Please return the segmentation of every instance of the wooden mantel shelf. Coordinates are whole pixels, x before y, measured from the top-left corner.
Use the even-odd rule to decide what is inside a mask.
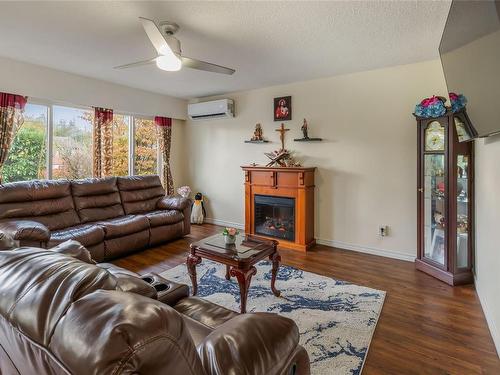
[[[254,215],[255,209],[255,195],[259,195],[294,198],[295,204],[295,241],[290,241],[273,237],[268,237],[279,241],[281,247],[288,248],[301,251],[305,251],[315,245],[314,232],[314,177],[315,167],[277,167],[255,166],[241,166],[245,173],[245,232],[251,234],[266,237],[260,234],[255,233],[255,219]]]

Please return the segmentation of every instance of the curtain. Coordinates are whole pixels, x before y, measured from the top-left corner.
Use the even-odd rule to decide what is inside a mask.
[[[24,118],[23,114],[27,99],[27,97],[5,93],[0,93],[0,173],[6,160],[14,139],[17,132],[24,122]],[[1,172],[0,174],[0,184],[1,182]]]
[[[170,166],[171,135],[172,122],[172,118],[160,117],[156,116],[155,121],[156,127],[159,140],[159,145],[163,160],[162,176],[161,177],[163,185],[166,191],[167,195],[172,195],[174,191],[173,179]]]
[[[93,136],[93,176],[98,178],[112,176],[113,172],[112,164],[113,150],[113,110],[111,109],[100,108],[96,107],[95,110]]]

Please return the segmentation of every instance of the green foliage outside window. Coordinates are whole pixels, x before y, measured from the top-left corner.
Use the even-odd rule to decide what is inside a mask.
[[[3,167],[2,174],[2,182],[8,182],[21,181],[46,178],[46,148],[45,125],[39,121],[31,121],[27,120],[18,132],[8,155],[8,158]]]

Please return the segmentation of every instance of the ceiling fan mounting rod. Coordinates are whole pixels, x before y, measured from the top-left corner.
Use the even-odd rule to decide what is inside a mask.
[[[163,21],[158,24],[158,25],[161,31],[165,34],[170,36],[175,34],[179,29],[180,28],[179,25],[173,22],[167,21]]]

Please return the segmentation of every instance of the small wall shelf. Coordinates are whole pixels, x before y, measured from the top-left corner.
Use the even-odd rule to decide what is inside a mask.
[[[324,140],[321,138],[300,138],[298,139],[294,139],[295,142],[316,142]]]
[[[267,140],[245,140],[244,143],[269,143],[269,141]]]

